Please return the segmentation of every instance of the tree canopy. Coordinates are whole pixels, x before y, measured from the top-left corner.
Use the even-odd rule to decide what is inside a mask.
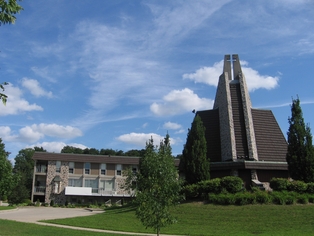
[[[187,139],[181,158],[180,162],[180,166],[184,172],[186,183],[191,184],[196,183],[204,180],[208,180],[210,177],[210,162],[207,156],[207,145],[205,135],[205,128],[201,119],[197,113],[189,130],[187,135]]]
[[[0,137],[0,201],[4,196],[8,196],[13,186],[14,182],[14,180],[12,170],[12,165],[8,158],[9,153],[5,151],[5,146],[2,142],[2,140]]]
[[[296,180],[301,180],[305,182],[314,182],[314,151],[311,132],[309,125],[305,125],[305,124],[299,98],[295,99],[292,99],[291,112],[291,117],[288,118],[289,125],[289,129],[287,133],[288,139],[288,149],[286,157],[288,164],[289,172],[291,177]]]
[[[174,164],[174,159],[171,154],[170,139],[168,133],[166,138],[161,142],[159,148],[154,146],[153,139],[150,139],[146,145],[145,154],[144,156],[140,158],[140,162],[139,171],[136,176],[136,183],[137,185],[135,202],[137,206],[136,213],[137,218],[142,222],[144,226],[155,229],[158,236],[161,228],[167,225],[174,223],[175,219],[171,215],[169,209],[172,206],[178,204],[180,197],[180,190],[181,186],[178,177],[178,173]]]
[[[14,24],[16,19],[15,15],[19,13],[19,12],[24,9],[18,4],[16,0],[0,0],[0,10],[1,8],[0,15],[0,25],[3,24]]]

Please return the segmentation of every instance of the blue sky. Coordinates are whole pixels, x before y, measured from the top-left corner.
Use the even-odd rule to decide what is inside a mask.
[[[306,123],[314,124],[314,95],[313,91],[314,57],[314,2],[310,0],[263,0],[151,1],[53,0],[20,2],[24,9],[18,16],[15,25],[0,25],[0,68],[1,82],[9,82],[5,92],[9,97],[7,105],[0,108],[0,135],[12,160],[20,150],[27,147],[40,146],[51,152],[60,152],[64,144],[84,148],[111,148],[125,151],[144,148],[146,140],[153,135],[156,145],[167,132],[171,135],[174,156],[181,153],[194,115],[191,110],[212,109],[218,78],[222,71],[222,61],[225,54],[239,54],[242,66],[250,92],[253,108],[272,109],[285,136],[288,129],[291,99],[299,96]]]

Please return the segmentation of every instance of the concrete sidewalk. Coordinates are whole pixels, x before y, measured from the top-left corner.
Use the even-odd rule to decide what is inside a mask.
[[[0,211],[0,219],[14,220],[15,221],[30,223],[34,223],[40,225],[57,227],[73,229],[78,230],[83,230],[87,231],[108,233],[130,235],[143,235],[154,236],[157,234],[145,234],[141,233],[125,232],[106,230],[87,228],[70,226],[64,225],[60,225],[42,222],[37,222],[40,220],[45,220],[65,218],[69,218],[81,216],[87,216],[102,213],[102,211],[90,211],[80,208],[64,208],[42,207],[23,207],[18,209],[10,210],[4,210]],[[166,236],[171,236],[170,234]]]

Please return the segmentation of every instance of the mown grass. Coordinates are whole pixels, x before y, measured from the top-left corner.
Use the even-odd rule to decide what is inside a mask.
[[[67,229],[63,228],[48,226],[43,226],[31,223],[25,223],[7,220],[4,220],[0,219],[0,235],[3,236],[16,236],[27,235],[31,236],[32,235],[36,236],[40,235],[51,236],[61,235],[72,236],[91,236],[100,235],[113,236],[117,236],[117,234],[103,233],[86,231],[78,230]]]
[[[11,210],[17,208],[13,206],[0,206],[0,211],[3,210]]]
[[[184,203],[172,209],[173,214],[177,219],[179,223],[166,227],[161,230],[161,234],[203,235],[294,235],[314,235],[314,205],[256,205],[234,206],[235,205],[226,206],[198,203]],[[45,221],[46,222],[68,225],[94,228],[133,232],[150,233],[155,233],[151,230],[145,229],[135,217],[134,208],[129,206],[115,209],[109,209],[104,213],[91,216]]]

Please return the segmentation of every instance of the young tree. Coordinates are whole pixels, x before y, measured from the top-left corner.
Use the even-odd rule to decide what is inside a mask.
[[[12,170],[12,165],[10,161],[8,159],[8,155],[9,153],[5,151],[5,146],[2,142],[2,140],[0,137],[0,202],[3,196],[8,196],[13,186],[14,182],[14,180]]]
[[[180,162],[180,165],[183,170],[185,175],[185,179],[188,184],[196,183],[204,180],[208,180],[210,177],[210,162],[207,156],[207,147],[205,135],[205,128],[201,119],[199,115],[196,115],[193,121],[191,128],[188,132],[186,144],[185,143],[184,148]]]
[[[178,174],[174,164],[174,160],[171,154],[171,151],[169,135],[167,134],[166,138],[160,144],[159,148],[155,147],[153,143],[153,139],[150,139],[146,145],[146,151],[144,156],[140,160],[140,166],[136,181],[137,185],[135,203],[137,204],[136,215],[138,219],[142,222],[144,226],[155,229],[158,236],[161,228],[167,225],[174,223],[175,219],[171,216],[169,208],[179,203],[180,197],[180,190],[181,186],[178,178]]]
[[[314,151],[311,132],[309,126],[305,125],[299,98],[295,99],[292,99],[291,112],[291,117],[288,118],[289,124],[289,129],[287,133],[288,139],[288,149],[286,157],[291,178],[297,180],[301,180],[305,182],[314,182]]]

